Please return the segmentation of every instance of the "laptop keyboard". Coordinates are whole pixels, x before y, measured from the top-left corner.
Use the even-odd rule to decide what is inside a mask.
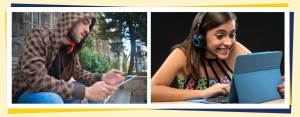
[[[228,96],[217,96],[219,97],[215,97],[207,99],[206,101],[214,102],[223,103],[228,103]]]

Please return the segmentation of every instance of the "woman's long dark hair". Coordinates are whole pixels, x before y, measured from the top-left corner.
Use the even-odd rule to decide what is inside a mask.
[[[199,72],[200,66],[204,60],[205,58],[206,52],[204,48],[198,48],[193,45],[192,40],[193,36],[196,34],[196,30],[198,22],[199,22],[200,16],[203,13],[199,12],[195,17],[193,21],[192,26],[189,33],[187,38],[183,42],[172,47],[172,51],[173,50],[177,48],[181,49],[185,54],[187,58],[186,61],[186,66],[187,70],[191,73],[194,78],[198,78],[200,74]],[[200,33],[201,33],[205,36],[208,31],[221,25],[233,20],[234,21],[236,22],[237,19],[234,13],[228,12],[208,12],[203,18],[201,22]]]

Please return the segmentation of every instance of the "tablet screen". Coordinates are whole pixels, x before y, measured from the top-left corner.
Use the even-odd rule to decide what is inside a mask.
[[[133,79],[137,77],[137,75],[127,75],[122,83],[119,84],[114,87],[118,87]]]

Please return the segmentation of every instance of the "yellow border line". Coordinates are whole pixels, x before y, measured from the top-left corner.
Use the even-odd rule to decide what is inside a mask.
[[[220,5],[206,5],[202,6],[198,5],[192,6],[164,6],[167,7],[287,7],[289,6],[288,3],[271,3],[267,4],[236,4]],[[123,7],[135,7],[133,6],[120,6]],[[91,5],[96,7],[98,6],[96,5]],[[143,7],[142,5],[141,7]],[[155,8],[155,5],[154,6]]]
[[[288,7],[288,3],[276,3],[272,4],[244,4],[230,5],[217,5],[203,6],[204,7]]]
[[[8,40],[7,31],[7,12],[4,12],[5,21],[4,19],[5,23],[5,30],[4,28],[5,32],[5,36],[6,40],[5,38],[6,42],[5,40],[6,45],[5,43],[6,47],[4,48],[7,49],[7,40],[8,42],[7,38]],[[7,56],[7,52],[6,52],[6,56]],[[6,51],[7,51],[8,50],[4,50]]]
[[[288,3],[267,3],[265,4],[236,4],[220,5],[213,5],[197,6],[164,6],[167,7],[288,7]],[[100,5],[95,5],[85,4],[85,6],[99,7],[98,6]],[[135,6],[122,6],[118,5],[121,7],[137,7]],[[63,4],[46,4],[49,5],[65,5]],[[71,4],[74,5],[84,5],[82,4]],[[68,5],[72,5],[70,4],[65,4]],[[27,3],[25,4],[29,4],[31,3]],[[155,7],[155,5],[152,6]],[[141,7],[143,7],[142,5]]]
[[[50,109],[44,108],[45,109],[37,108],[29,108],[31,109],[25,108],[18,108],[16,109],[8,109],[8,114],[15,114],[32,113],[44,113],[61,112],[78,112],[95,111],[124,111],[131,110],[129,111],[134,110],[152,110],[154,109],[142,108],[131,108],[133,109],[125,108],[102,108],[104,109],[98,108],[78,108],[74,109],[66,108],[48,108]]]

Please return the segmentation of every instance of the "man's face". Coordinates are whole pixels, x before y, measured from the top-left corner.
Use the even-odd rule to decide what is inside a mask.
[[[70,30],[68,33],[68,35],[67,35],[70,40],[76,43],[80,43],[81,41],[81,40],[85,39],[88,35],[90,31],[89,27],[90,27],[92,19],[91,16],[90,18],[86,18],[81,20],[76,23],[75,24]]]

